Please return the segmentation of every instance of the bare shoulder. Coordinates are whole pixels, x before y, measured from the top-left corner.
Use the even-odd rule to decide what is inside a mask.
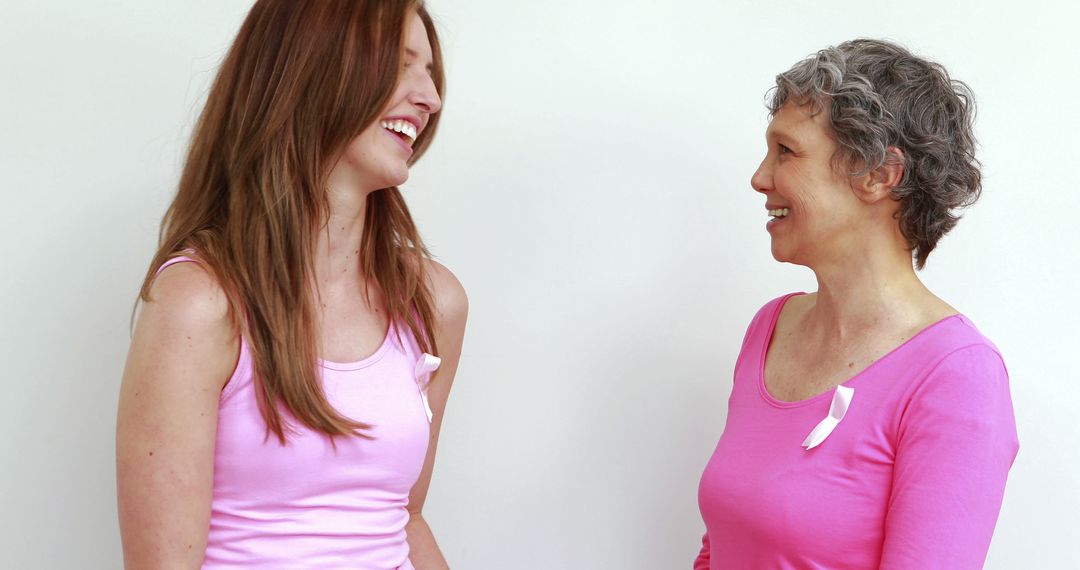
[[[196,362],[201,363],[200,370],[209,374],[195,374],[188,378],[201,378],[220,387],[231,371],[238,349],[239,335],[229,311],[228,298],[220,285],[208,269],[195,262],[182,262],[167,267],[156,278],[150,290],[149,299],[140,308],[129,357],[134,365],[147,361],[154,362],[163,367],[173,362],[182,370]]]
[[[230,328],[228,299],[223,289],[208,269],[196,262],[181,262],[167,267],[156,278],[150,290],[150,298],[141,311],[152,320],[163,319],[174,326],[216,329],[220,327]],[[141,314],[140,323],[144,320]]]
[[[430,284],[434,299],[441,327],[453,329],[463,329],[468,314],[468,299],[465,289],[455,275],[447,268],[439,262],[428,259],[425,263],[425,273]]]
[[[782,307],[776,323],[776,330],[781,333],[789,330],[804,317],[806,313],[816,304],[817,292],[799,295],[794,295],[788,298],[784,303]]]
[[[924,314],[923,319],[929,324],[945,318],[959,314],[960,311],[947,302],[931,293],[921,308]]]
[[[817,296],[817,292],[813,292],[811,293],[791,295],[785,303],[784,309],[789,310],[793,313],[804,313],[816,303]]]

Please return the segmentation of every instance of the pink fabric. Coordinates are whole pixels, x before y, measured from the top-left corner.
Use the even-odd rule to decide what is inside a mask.
[[[277,569],[289,568],[328,569],[412,570],[405,530],[409,492],[421,473],[429,441],[430,425],[424,400],[427,381],[434,368],[405,329],[399,339],[397,326],[391,325],[385,340],[373,355],[352,364],[321,361],[324,388],[329,402],[344,415],[375,425],[370,433],[376,439],[336,438],[336,451],[328,437],[307,428],[285,413],[296,430],[282,447],[274,435],[267,439],[265,425],[257,405],[252,372],[253,363],[247,342],[242,337],[238,363],[220,398],[214,469],[214,484],[209,534],[203,569],[242,568]],[[189,258],[176,258],[164,266]]]
[[[821,444],[809,450],[800,446],[806,436],[828,415],[835,390],[793,404],[776,400],[766,391],[763,378],[765,353],[780,310],[790,295],[770,302],[755,316],[747,333],[736,365],[725,430],[703,474],[699,489],[699,504],[707,529],[694,569],[957,569],[982,568],[1001,504],[1007,473],[1019,449],[1006,369],[997,349],[962,315],[951,316],[932,325],[843,384],[855,391],[845,416]]]

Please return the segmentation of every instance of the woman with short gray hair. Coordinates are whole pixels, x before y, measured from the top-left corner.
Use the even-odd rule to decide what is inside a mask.
[[[778,76],[769,106],[772,119],[766,133],[768,150],[750,185],[765,197],[772,253],[776,260],[806,266],[816,273],[817,292],[788,294],[765,304],[750,324],[736,365],[725,430],[700,482],[699,503],[707,529],[694,570],[726,568],[981,568],[1000,509],[1006,479],[1018,446],[1006,368],[998,349],[961,313],[929,291],[916,276],[941,238],[957,224],[957,209],[974,204],[982,186],[973,133],[974,101],[969,87],[951,78],[943,67],[890,42],[860,39],[822,50]]]

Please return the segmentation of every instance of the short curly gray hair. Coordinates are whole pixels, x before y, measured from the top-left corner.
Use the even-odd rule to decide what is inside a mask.
[[[772,116],[789,100],[815,105],[816,111],[827,110],[829,123],[839,146],[834,161],[855,176],[865,175],[896,157],[886,149],[897,146],[904,154],[903,176],[892,197],[901,203],[898,215],[900,229],[912,250],[917,268],[921,269],[938,242],[960,220],[955,210],[974,204],[981,192],[980,162],[975,158],[976,142],[973,131],[975,108],[973,93],[965,83],[952,79],[942,65],[916,56],[902,46],[882,40],[856,39],[820,51],[777,76],[768,106]]]

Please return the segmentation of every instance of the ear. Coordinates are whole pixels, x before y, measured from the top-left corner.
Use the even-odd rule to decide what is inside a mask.
[[[902,182],[906,157],[898,147],[891,146],[886,149],[886,159],[882,165],[863,176],[852,180],[852,187],[858,197],[865,202],[874,203],[891,198],[892,190]]]

